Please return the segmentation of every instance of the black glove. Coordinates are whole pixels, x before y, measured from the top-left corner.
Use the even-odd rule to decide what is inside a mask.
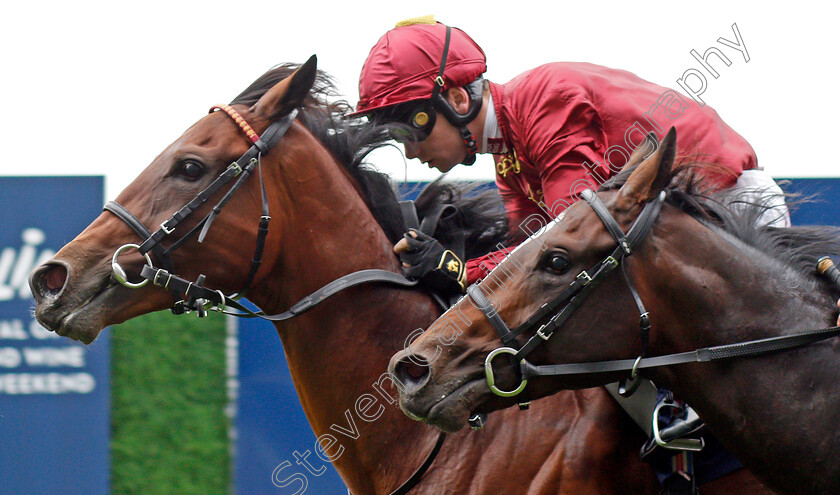
[[[466,271],[464,263],[450,250],[446,249],[435,239],[422,232],[411,229],[417,236],[416,238],[409,234],[405,234],[405,238],[408,244],[408,250],[399,254],[400,261],[411,266],[404,268],[405,274],[408,278],[418,278],[431,287],[440,291],[448,293],[462,293],[466,286]]]

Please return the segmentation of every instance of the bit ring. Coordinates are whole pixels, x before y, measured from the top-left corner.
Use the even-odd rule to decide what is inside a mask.
[[[148,283],[148,279],[144,279],[143,281],[136,283],[130,282],[124,269],[118,264],[118,256],[123,252],[129,249],[134,248],[139,250],[139,245],[130,243],[122,246],[116,250],[112,258],[112,271],[117,282],[126,287],[134,289],[142,287]],[[149,267],[153,267],[152,261],[148,253],[142,253]]]
[[[485,370],[486,380],[489,387],[494,394],[504,397],[512,397],[517,395],[523,391],[528,382],[527,378],[522,378],[521,382],[517,388],[511,391],[502,390],[496,387],[494,374],[492,366],[492,361],[498,354],[510,354],[515,355],[518,351],[509,347],[500,347],[489,353],[485,360]]]

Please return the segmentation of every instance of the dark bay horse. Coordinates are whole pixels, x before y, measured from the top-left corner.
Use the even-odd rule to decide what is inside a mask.
[[[840,231],[826,227],[757,228],[755,221],[767,211],[765,204],[745,204],[724,193],[710,196],[698,190],[692,169],[673,166],[676,135],[670,132],[654,155],[639,162],[567,210],[566,214],[520,247],[421,336],[391,361],[390,370],[406,382],[400,405],[412,415],[445,427],[462,423],[472,411],[488,411],[514,404],[517,398],[494,395],[486,379],[493,377],[500,392],[512,391],[525,377],[531,399],[548,395],[559,390],[604,384],[626,378],[638,357],[657,357],[833,326],[837,316],[837,288],[816,276],[816,260],[822,255],[840,253]],[[840,494],[840,448],[839,339],[833,338],[789,351],[717,361],[641,369],[641,374],[690,403],[723,444],[769,487],[780,493]],[[535,320],[509,346],[520,350],[540,330],[527,360],[533,367],[518,361],[524,352],[488,360],[493,373],[488,373],[485,359],[502,345],[500,338],[507,329]],[[599,283],[586,283],[595,287],[570,306],[564,306],[569,297],[541,314],[539,308],[574,286],[584,272]],[[577,363],[605,362],[622,359],[626,370],[583,374]],[[626,256],[607,227],[610,215],[626,235],[633,254]],[[629,287],[633,287],[650,318],[651,332],[645,337],[639,327],[640,309]],[[553,372],[572,371],[567,375],[540,376],[530,373],[538,364]],[[445,330],[454,341],[435,359],[442,344],[437,335]],[[612,266],[615,272],[598,278],[595,267]],[[429,362],[423,373],[411,359]],[[617,267],[606,256],[615,255],[624,266]],[[606,214],[595,213],[599,202]]]
[[[400,265],[391,247],[405,228],[389,183],[359,164],[361,154],[379,143],[372,133],[353,132],[354,126],[314,97],[331,89],[316,72],[314,58],[294,73],[283,66],[266,73],[231,104],[258,135],[299,107],[300,115],[223,208],[200,244],[194,235],[168,254],[175,273],[190,280],[206,274],[205,286],[229,293],[250,285],[247,297],[268,313],[277,313],[336,278],[361,269],[377,268],[400,274]],[[435,429],[408,419],[395,406],[395,390],[385,374],[389,357],[403,346],[413,329],[426,327],[442,312],[425,291],[370,283],[343,291],[298,317],[276,323],[303,408],[321,444],[353,494],[387,494],[406,481],[428,456],[439,435]],[[450,435],[428,472],[411,494],[656,494],[659,488],[651,469],[639,460],[637,449],[643,440],[641,432],[602,389],[562,392],[524,412],[504,411],[482,431]],[[180,297],[150,283],[135,290],[115,282],[111,258],[120,246],[143,241],[124,221],[109,210],[31,275],[37,318],[48,329],[89,344],[105,326],[172,306]],[[253,144],[228,113],[219,110],[202,118],[160,154],[116,199],[146,228],[154,229],[206,188]],[[271,220],[260,267],[250,284],[246,284],[257,238],[262,205],[260,175],[264,184]],[[232,186],[227,185],[180,223],[161,243],[170,248],[173,240],[193,229]],[[117,259],[129,283],[138,283],[145,261],[136,249],[127,249]]]

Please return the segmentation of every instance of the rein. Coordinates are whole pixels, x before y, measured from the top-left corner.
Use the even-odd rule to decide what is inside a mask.
[[[171,291],[183,299],[176,302],[172,309],[174,314],[187,314],[194,310],[199,317],[205,316],[208,309],[237,317],[252,318],[256,317],[271,321],[283,321],[302,314],[335,294],[348,288],[367,283],[380,282],[403,287],[418,286],[419,280],[409,280],[401,274],[379,269],[361,270],[344,276],[327,284],[296,303],[288,310],[280,314],[268,315],[261,311],[255,312],[236,301],[250,287],[260,266],[270,218],[266,191],[261,170],[261,160],[289,129],[299,112],[295,109],[281,119],[271,124],[261,136],[231,106],[222,104],[212,107],[210,111],[221,110],[233,119],[253,144],[246,153],[228,166],[226,170],[192,200],[161,224],[159,229],[153,233],[126,208],[114,201],[110,201],[102,208],[117,216],[145,241],[140,244],[126,244],[117,249],[112,258],[112,269],[115,279],[123,286],[135,289],[150,283]],[[206,276],[200,274],[194,283],[172,273],[171,253],[199,231],[198,243],[203,241],[213,221],[228,201],[255,169],[259,172],[263,211],[258,226],[257,244],[246,281],[239,293],[230,295],[202,286]],[[238,177],[224,196],[200,222],[165,250],[161,244],[162,239],[173,232],[176,226],[192,214],[220,189]],[[432,450],[418,469],[390,495],[404,495],[415,487],[436,458],[447,435],[441,431]],[[141,271],[142,282],[130,282],[124,269],[119,265],[118,256],[128,249],[137,249],[146,261]],[[438,205],[424,220],[421,229],[432,235],[441,216],[452,205]],[[155,268],[148,251],[154,252],[163,267]],[[445,310],[449,307],[433,293],[434,298]],[[403,211],[412,210],[414,219],[418,218],[412,205]],[[226,311],[227,307],[234,308],[236,312]]]
[[[617,244],[613,252],[588,271],[582,271],[569,286],[554,299],[545,304],[523,323],[513,330],[509,328],[477,285],[470,286],[466,291],[499,335],[504,345],[490,352],[485,360],[485,374],[488,385],[495,394],[504,397],[516,396],[524,390],[529,378],[540,376],[565,376],[630,371],[630,385],[623,381],[618,392],[626,397],[632,394],[641,382],[638,376],[639,370],[686,363],[707,362],[743,357],[756,356],[798,348],[840,335],[840,327],[833,327],[725,345],[703,348],[687,352],[651,357],[646,357],[649,342],[650,318],[625,271],[622,262],[644,238],[651,228],[661,209],[666,193],[662,192],[658,197],[647,203],[626,236],[603,203],[592,190],[586,190],[581,195],[594,210]],[[637,358],[594,362],[547,365],[533,365],[524,358],[540,344],[548,340],[570,317],[572,313],[612,270],[619,265],[640,313],[640,335],[643,351]],[[512,363],[519,371],[522,380],[516,389],[507,391],[496,388],[492,362],[498,354],[509,354]],[[537,329],[536,334],[529,338],[523,346],[517,350],[515,340],[518,335],[535,327],[553,313],[552,317]],[[840,273],[834,276],[840,281]],[[554,313],[564,303],[563,308]]]

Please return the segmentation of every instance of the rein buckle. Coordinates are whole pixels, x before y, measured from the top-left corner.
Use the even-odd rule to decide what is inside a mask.
[[[487,419],[487,414],[483,413],[476,413],[468,419],[468,424],[472,430],[479,430],[483,429],[486,423]]]

